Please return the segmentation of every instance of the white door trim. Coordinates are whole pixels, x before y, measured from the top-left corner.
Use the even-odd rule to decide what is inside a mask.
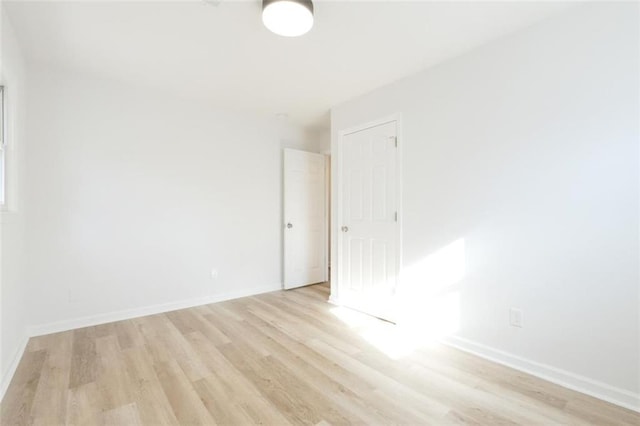
[[[400,283],[402,264],[402,238],[403,218],[402,195],[402,156],[403,148],[402,117],[400,112],[392,115],[338,131],[337,139],[332,137],[331,186],[331,257],[332,261],[331,274],[331,294],[328,302],[341,306],[339,290],[339,283],[342,259],[339,252],[340,224],[343,223],[342,212],[342,149],[344,145],[344,137],[353,133],[392,122],[396,122],[396,130],[398,143],[396,161],[396,202],[398,215],[396,231],[396,271],[397,275],[396,288]]]

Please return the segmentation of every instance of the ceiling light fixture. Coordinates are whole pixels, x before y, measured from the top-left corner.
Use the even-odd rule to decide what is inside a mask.
[[[271,31],[279,35],[289,37],[294,37],[302,35],[306,33],[312,28],[314,19],[313,14],[313,4],[311,0],[263,0],[262,5],[262,20],[265,26]]]

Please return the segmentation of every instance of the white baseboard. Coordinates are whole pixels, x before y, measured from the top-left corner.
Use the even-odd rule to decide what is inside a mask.
[[[442,340],[444,344],[495,362],[521,371],[559,385],[594,397],[634,411],[640,412],[640,395],[623,389],[617,388],[601,382],[554,367],[523,358],[512,354],[483,345],[467,339],[455,336],[450,336]]]
[[[0,402],[3,399],[5,394],[16,371],[20,361],[24,353],[29,339],[27,336],[24,335],[14,353],[10,364],[7,370],[3,372],[1,381],[0,382]]]
[[[71,330],[80,328],[151,315],[213,303],[280,290],[282,289],[282,283],[275,284],[229,292],[203,297],[125,310],[71,319],[48,324],[42,324],[27,327],[28,336],[32,337]]]
[[[333,297],[334,296],[330,295],[327,301],[330,304],[338,306],[342,306],[342,305],[338,299]]]

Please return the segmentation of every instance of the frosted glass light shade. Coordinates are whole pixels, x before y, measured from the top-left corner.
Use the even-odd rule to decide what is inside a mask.
[[[279,35],[289,37],[296,37],[304,34],[312,28],[314,20],[313,15],[313,3],[309,0],[263,0],[263,5],[262,20],[265,26],[271,31]]]

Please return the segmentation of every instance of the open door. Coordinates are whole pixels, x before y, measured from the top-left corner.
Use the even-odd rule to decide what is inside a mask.
[[[337,253],[339,269],[337,287],[339,299],[338,303],[390,321],[394,321],[393,305],[399,269],[399,225],[398,220],[399,196],[397,121],[390,121],[341,134],[339,146],[340,164],[339,175],[338,222],[335,226],[339,227]]]
[[[326,185],[326,159],[324,155],[291,149],[284,149],[284,288],[289,289],[311,284],[328,281],[328,243]]]

